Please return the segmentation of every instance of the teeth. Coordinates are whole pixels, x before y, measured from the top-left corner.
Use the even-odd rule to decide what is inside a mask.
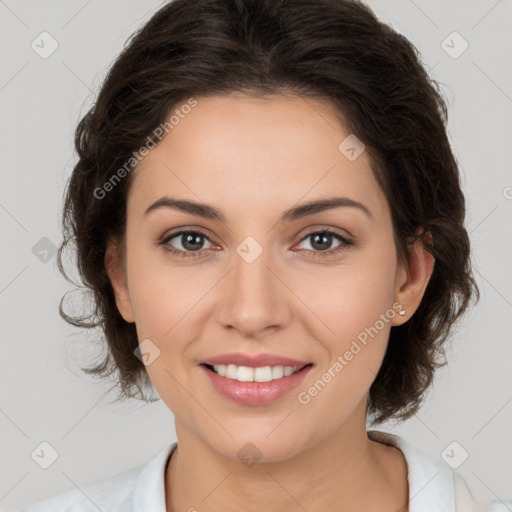
[[[266,382],[286,377],[294,373],[300,369],[300,367],[284,366],[270,366],[253,368],[251,367],[239,366],[232,364],[226,365],[213,365],[214,371],[220,375],[231,379],[243,382]]]

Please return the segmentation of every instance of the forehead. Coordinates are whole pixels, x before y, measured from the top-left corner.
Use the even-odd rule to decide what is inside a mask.
[[[365,150],[356,159],[349,159],[344,149],[351,137],[329,103],[314,99],[291,96],[271,96],[256,98],[240,94],[196,98],[197,104],[173,119],[178,121],[160,143],[145,156],[136,169],[129,199],[129,207],[142,213],[149,203],[166,194],[214,204],[229,213],[229,206],[237,207],[237,216],[242,208],[246,213],[266,212],[274,208],[280,211],[287,205],[324,196],[342,195],[371,205],[376,216],[385,213],[387,202],[372,172],[368,155]],[[180,105],[175,105],[173,112],[180,109]]]

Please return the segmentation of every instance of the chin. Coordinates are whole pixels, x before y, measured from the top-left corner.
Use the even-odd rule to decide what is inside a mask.
[[[217,437],[208,440],[208,436],[203,440],[214,450],[223,456],[230,459],[242,462],[248,466],[251,466],[257,463],[270,463],[281,462],[292,458],[305,449],[304,442],[305,435],[301,435],[297,432],[293,433],[284,429],[278,433],[276,431],[282,427],[274,425],[275,432],[269,429],[239,431],[231,437],[227,434],[221,439]]]

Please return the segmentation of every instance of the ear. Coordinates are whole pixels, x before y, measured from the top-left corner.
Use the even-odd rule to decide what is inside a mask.
[[[119,246],[117,242],[110,240],[107,243],[107,248],[105,253],[104,262],[106,271],[110,279],[114,293],[117,307],[124,320],[128,322],[135,322],[127,284],[126,276]]]
[[[392,325],[400,325],[404,323],[412,316],[419,306],[433,271],[435,262],[434,256],[427,251],[424,242],[426,241],[432,246],[432,236],[430,232],[426,232],[420,240],[416,241],[408,250],[409,254],[409,265],[406,267],[402,265],[398,268],[395,284],[395,302],[399,302],[406,315],[395,315],[392,321]]]

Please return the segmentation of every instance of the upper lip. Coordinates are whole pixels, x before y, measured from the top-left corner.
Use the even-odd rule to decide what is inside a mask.
[[[256,355],[252,355],[241,353],[230,353],[211,357],[201,361],[201,364],[220,365],[234,364],[238,366],[255,367],[274,366],[289,366],[301,368],[309,364],[307,361],[302,361],[269,353],[265,353]]]

